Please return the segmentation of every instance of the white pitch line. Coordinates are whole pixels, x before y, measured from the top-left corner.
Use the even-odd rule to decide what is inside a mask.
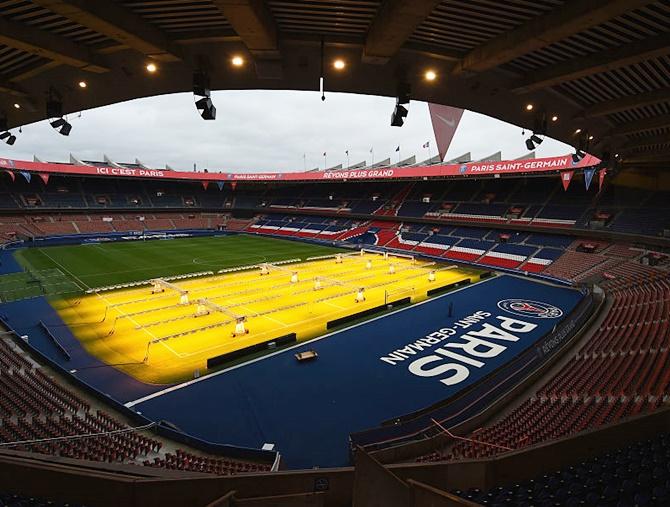
[[[328,301],[322,301],[326,304],[332,307],[339,308],[337,309],[343,310],[347,308]]]
[[[38,251],[44,255],[66,273],[70,276],[77,282],[86,289],[90,289],[90,287],[86,284],[79,278],[70,271],[66,269],[63,265],[54,259],[49,254],[45,252],[43,248],[38,248]]]
[[[162,341],[158,343],[160,343],[174,355],[178,358],[182,360],[185,356],[183,354],[179,353],[172,348],[163,341]]]
[[[143,331],[147,334],[154,340],[156,339],[156,336],[148,330],[142,326],[133,318],[129,316],[124,312],[116,307],[111,307],[113,311],[115,311],[120,314],[123,318],[127,318],[130,322],[136,326],[140,327],[142,331]],[[97,297],[103,300],[107,304],[108,308],[110,304],[106,297],[102,296],[98,293],[96,293]]]
[[[283,327],[287,327],[290,325],[278,320],[273,318],[266,315],[260,315],[260,317],[265,318],[278,324],[282,326]],[[245,306],[240,305],[235,307],[238,308],[244,311],[245,309],[247,313],[255,313],[247,307]]]

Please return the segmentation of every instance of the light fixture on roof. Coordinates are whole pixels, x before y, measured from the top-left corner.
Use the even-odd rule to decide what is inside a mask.
[[[8,121],[6,117],[0,117],[0,139],[10,146],[14,144],[16,140],[16,136],[11,133],[8,129]]]
[[[391,117],[391,126],[402,127],[404,123],[404,121],[408,114],[408,108],[404,106],[410,102],[411,88],[409,84],[403,82],[398,85],[396,104]]]
[[[582,131],[582,129],[581,128],[577,128],[574,133],[576,135],[581,133]]]
[[[58,118],[50,122],[50,125],[59,133],[64,136],[68,136],[71,131],[72,127],[70,123],[63,118]]]
[[[558,117],[557,115],[553,115],[551,119],[552,122],[554,122],[558,121]]]
[[[592,136],[591,134],[588,138],[589,140],[593,140],[594,138],[593,134]]]
[[[46,105],[46,117],[49,118],[51,127],[63,136],[68,136],[72,128],[71,124],[63,118],[63,108],[60,96],[55,89],[50,88]]]
[[[239,55],[234,55],[231,60],[231,64],[236,67],[240,67],[244,65],[245,62],[243,57]]]
[[[543,138],[539,136],[545,136],[547,132],[547,126],[546,113],[541,111],[536,114],[533,126],[533,133],[530,138],[527,139],[525,143],[528,150],[531,151],[535,149],[536,145],[540,145],[543,141]]]
[[[392,114],[391,121],[391,126],[398,127],[402,127],[404,124],[404,120],[408,114],[408,109],[401,105],[396,105]]]
[[[14,103],[13,106],[16,109],[20,109],[21,107],[22,106],[18,103]]]
[[[156,64],[153,62],[148,62],[145,67],[146,71],[150,73],[154,73],[156,72],[158,68]]]
[[[216,108],[213,103],[210,97],[204,97],[195,102],[196,108],[200,113],[201,117],[206,120],[216,120]]]
[[[339,58],[333,61],[333,67],[337,70],[342,70],[346,67],[346,63],[343,59]]]
[[[214,120],[216,117],[216,108],[213,104],[211,97],[210,80],[208,74],[203,70],[199,70],[193,73],[193,93],[195,97],[201,97],[195,101],[196,108],[199,112],[202,118],[206,120]]]
[[[82,80],[78,82],[78,86],[83,89],[87,88],[87,82],[83,80]]]
[[[425,80],[430,82],[435,81],[436,77],[437,79],[437,74],[434,70],[430,69],[425,72],[424,77]]]
[[[590,144],[590,139],[594,136],[589,136],[588,130],[581,135],[580,135],[577,147],[576,146],[575,152],[572,156],[572,161],[576,164],[585,157]]]
[[[529,151],[533,151],[535,149],[536,145],[540,145],[543,141],[544,140],[534,133],[533,134],[530,138],[526,140],[526,146]]]
[[[525,107],[526,111],[532,111],[534,107],[532,103],[528,103]]]
[[[0,139],[10,146],[14,144],[16,140],[16,136],[7,131],[4,132],[0,133]]]

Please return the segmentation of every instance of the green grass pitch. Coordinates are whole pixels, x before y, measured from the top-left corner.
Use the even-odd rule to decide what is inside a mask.
[[[232,235],[164,240],[98,243],[70,246],[37,247],[18,250],[14,255],[27,273],[22,276],[33,278],[46,278],[46,282],[40,285],[43,294],[56,295],[74,291],[71,281],[82,289],[100,287],[149,279],[261,263],[330,254],[341,250],[332,247],[250,235]],[[14,275],[16,279],[8,280],[5,289],[14,288],[21,281]],[[2,277],[0,277],[0,292],[3,291]],[[5,296],[5,300],[18,299]],[[59,276],[62,272],[66,277]]]

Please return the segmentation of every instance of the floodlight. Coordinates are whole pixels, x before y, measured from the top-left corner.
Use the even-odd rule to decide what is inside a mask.
[[[404,123],[404,118],[406,118],[408,114],[408,110],[403,106],[398,104],[394,109],[391,118],[391,126],[402,127]]]

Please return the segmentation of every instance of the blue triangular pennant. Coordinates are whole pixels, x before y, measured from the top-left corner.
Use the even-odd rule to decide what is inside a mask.
[[[224,186],[224,182],[222,181],[218,181],[216,182],[218,187],[220,191],[223,190]]]
[[[589,169],[584,169],[584,176],[586,188],[587,192],[589,188],[596,170],[595,168],[587,168]]]
[[[20,174],[25,178],[28,183],[30,183],[31,179],[31,175],[29,172],[21,171],[20,170]]]

